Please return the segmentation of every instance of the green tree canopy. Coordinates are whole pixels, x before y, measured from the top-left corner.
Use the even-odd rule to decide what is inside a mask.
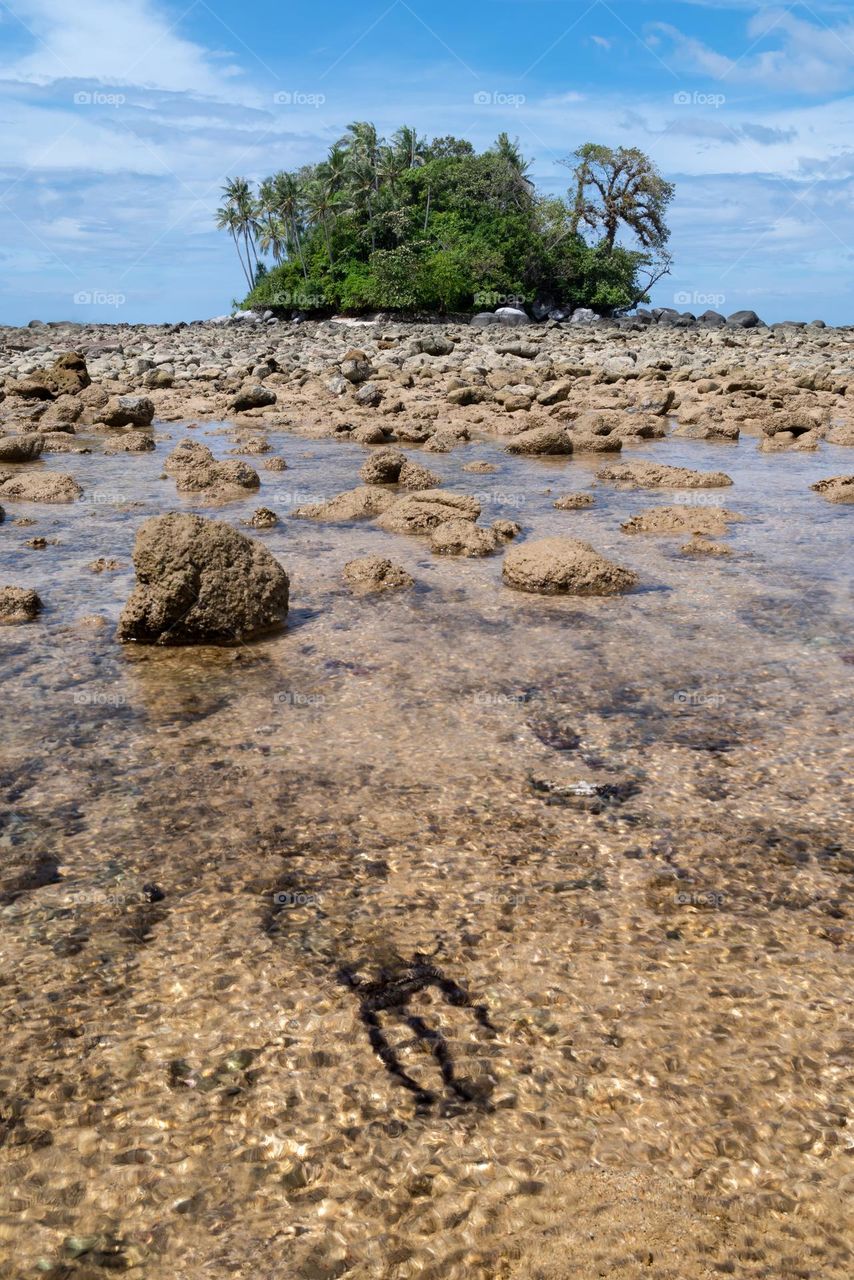
[[[674,191],[642,152],[588,144],[575,153],[575,186],[569,201],[537,194],[518,143],[504,133],[480,155],[468,141],[447,136],[428,141],[406,124],[385,140],[370,122],[355,121],[321,161],[292,173],[281,171],[262,181],[255,195],[243,177],[228,181],[216,223],[231,234],[250,288],[246,304],[312,311],[390,309],[406,312],[458,312],[495,307],[505,301],[543,299],[559,307],[589,306],[603,313],[628,308],[644,297],[644,279],[667,267],[665,211]],[[635,242],[628,247],[618,244],[621,226]],[[269,270],[258,273],[258,263],[269,258]]]

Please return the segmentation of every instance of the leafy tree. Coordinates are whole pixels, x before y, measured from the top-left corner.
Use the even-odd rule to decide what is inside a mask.
[[[465,140],[445,136],[429,142],[407,125],[385,140],[371,123],[355,121],[322,161],[293,173],[279,171],[260,183],[256,197],[245,179],[230,180],[216,222],[232,235],[249,287],[248,305],[292,306],[301,310],[386,308],[404,311],[464,311],[508,298],[545,299],[563,307],[590,306],[604,313],[626,308],[641,299],[656,270],[667,270],[665,209],[674,192],[640,151],[586,146],[576,154],[575,188],[571,202],[537,195],[518,143],[504,133],[481,155]],[[616,242],[621,224],[634,235],[639,248],[626,249]],[[271,259],[270,270],[259,271],[265,257]]]
[[[613,250],[620,224],[624,223],[634,234],[644,249],[662,249],[670,236],[664,220],[667,207],[675,193],[674,185],[664,180],[649,157],[636,148],[615,150],[598,144],[587,143],[575,152],[575,198],[572,217],[577,231],[583,223],[596,234],[602,232],[608,251]]]

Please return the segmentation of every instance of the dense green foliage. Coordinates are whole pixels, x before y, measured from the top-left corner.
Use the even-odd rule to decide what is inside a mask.
[[[605,314],[643,301],[651,280],[667,271],[665,208],[674,192],[641,152],[589,146],[576,153],[572,201],[537,195],[517,146],[503,133],[489,150],[478,156],[469,142],[445,136],[429,143],[404,126],[387,143],[369,123],[355,123],[322,163],[264,180],[255,196],[245,178],[229,181],[216,221],[232,235],[250,290],[245,304],[306,311],[383,309],[410,312],[463,312],[538,299],[563,308],[587,306]],[[639,247],[631,250],[616,243],[618,225],[628,227]]]

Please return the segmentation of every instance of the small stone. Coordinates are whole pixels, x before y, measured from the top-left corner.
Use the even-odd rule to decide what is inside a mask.
[[[0,586],[0,623],[12,624],[32,621],[37,617],[42,607],[41,599],[34,590],[10,586]]]
[[[414,580],[407,571],[387,558],[379,556],[369,556],[348,561],[344,567],[344,576],[349,585],[355,589],[365,591],[380,591],[406,589],[414,586]]]

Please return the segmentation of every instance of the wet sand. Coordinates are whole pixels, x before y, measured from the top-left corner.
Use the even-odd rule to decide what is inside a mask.
[[[843,1205],[850,1194],[850,875],[852,870],[850,510],[823,502],[808,485],[851,468],[844,449],[825,444],[817,454],[759,454],[754,438],[730,446],[669,438],[626,455],[731,474],[734,486],[714,492],[619,491],[594,479],[603,458],[512,459],[486,439],[424,459],[451,491],[480,494],[484,519],[518,519],[526,537],[577,536],[640,575],[640,588],[618,599],[551,599],[521,595],[501,585],[501,558],[450,560],[370,524],[341,526],[288,519],[288,511],[353,486],[367,449],[264,429],[289,471],[262,474],[259,494],[215,507],[179,494],[161,474],[165,454],[187,433],[226,457],[233,442],[213,425],[168,424],[154,454],[47,456],[39,467],[75,474],[85,499],[67,507],[9,503],[0,552],[3,580],[34,585],[47,605],[37,624],[0,630],[6,714],[2,765],[3,1185],[0,1251],[11,1274],[91,1279],[116,1266],[153,1280],[223,1277],[451,1277],[800,1277],[835,1280],[852,1272]],[[141,519],[164,510],[196,511],[238,524],[262,504],[279,512],[280,525],[257,535],[292,575],[292,612],[282,635],[230,649],[159,650],[116,645],[114,627],[132,585],[131,548]],[[663,502],[725,505],[746,517],[725,538],[731,557],[695,560],[678,553],[684,539],[624,535],[620,522]],[[388,554],[415,577],[415,591],[378,599],[353,596],[340,577],[349,558]],[[594,508],[556,512],[554,497],[594,485]],[[123,566],[97,575],[86,566],[101,555]],[[461,472],[474,459],[496,464],[491,476]],[[24,546],[35,534],[59,540],[48,552]]]

